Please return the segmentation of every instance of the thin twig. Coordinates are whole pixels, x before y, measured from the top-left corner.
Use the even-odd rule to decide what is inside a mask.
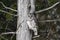
[[[7,28],[6,30],[13,31],[11,29]],[[0,28],[0,30],[3,29],[5,28]]]
[[[32,38],[35,38],[40,37],[40,35],[37,35]]]
[[[6,37],[1,36],[0,38],[3,38],[5,40],[9,40],[5,38]]]
[[[16,32],[4,32],[6,33],[2,33],[1,32],[0,37],[7,40],[9,40],[5,38],[1,35],[13,34],[16,34]]]
[[[9,7],[6,7],[3,2],[0,2],[0,4],[2,4],[4,8],[17,12],[18,11]]]
[[[0,35],[11,34],[16,34],[16,32],[4,32],[6,33],[1,33]]]
[[[38,13],[46,11],[51,9],[60,3],[60,2],[58,2],[54,4],[50,7],[37,11],[34,13]],[[3,6],[4,8],[9,9],[16,12],[18,11],[11,8],[7,7],[1,2],[0,2]]]
[[[60,19],[55,19],[53,20],[48,20],[38,21],[41,22],[51,22],[60,21]]]
[[[14,34],[12,35],[10,40],[13,40],[13,37],[16,35]]]
[[[10,15],[17,16],[17,15],[12,14],[3,10],[0,10],[0,12],[2,12],[6,13]]]
[[[38,13],[43,12],[49,10],[53,8],[60,3],[60,2],[58,2],[54,4],[50,7],[37,11],[34,13]]]

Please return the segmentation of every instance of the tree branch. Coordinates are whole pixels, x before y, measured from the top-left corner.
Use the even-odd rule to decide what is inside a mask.
[[[58,2],[54,4],[50,7],[37,11],[35,13],[40,13],[40,12],[43,12],[49,10],[55,7],[56,5],[58,5],[60,2]],[[15,10],[9,7],[7,7],[4,5],[3,2],[0,2],[3,5],[4,8],[17,12],[17,10]],[[34,10],[33,8],[31,10],[33,9]],[[33,6],[32,6],[33,7]],[[31,11],[30,11],[31,12]]]
[[[2,12],[6,13],[10,15],[17,16],[17,15],[12,14],[3,10],[0,10],[0,12]]]
[[[18,11],[9,7],[6,7],[3,2],[0,2],[0,4],[2,4],[4,8],[17,12]]]
[[[55,19],[53,20],[48,20],[38,21],[41,22],[51,22],[60,21],[60,19]]]
[[[0,38],[3,38],[5,40],[9,40],[5,38],[6,37],[1,36]]]
[[[58,2],[54,4],[50,7],[37,11],[34,13],[38,13],[43,12],[49,10],[53,8],[60,3],[60,2]]]
[[[41,36],[39,35],[35,36],[32,38],[37,38]]]
[[[11,34],[16,34],[16,32],[4,32],[6,33],[1,33],[0,35]]]

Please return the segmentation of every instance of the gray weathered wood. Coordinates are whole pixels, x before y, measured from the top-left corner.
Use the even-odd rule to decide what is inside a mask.
[[[27,21],[30,21],[31,23],[33,23],[34,17],[32,14],[31,17],[29,17],[29,9],[28,6],[29,6],[29,2],[31,2],[32,1],[33,3],[31,4],[32,5],[31,7],[33,8],[31,8],[31,11],[33,9],[33,11],[35,11],[35,8],[34,7],[35,5],[34,6],[32,5],[34,3],[33,1],[35,0],[33,0],[33,1],[32,0],[18,0],[17,4],[18,4],[18,19],[17,19],[17,28],[18,30],[17,30],[16,40],[32,40],[32,34],[30,33],[29,27],[28,27],[29,25],[27,24]],[[33,29],[36,29],[35,27],[32,27]],[[34,24],[35,24],[35,21],[34,21]],[[36,26],[36,25],[33,25]],[[36,30],[33,30],[36,31]],[[32,18],[33,18],[33,19]],[[32,21],[31,20],[32,20]],[[37,33],[36,33],[37,34]]]
[[[17,22],[18,20],[17,26],[18,30],[17,31],[16,40],[31,40],[32,39],[29,31],[28,26],[26,22],[28,18],[28,15],[26,14],[30,13],[28,11],[28,6],[29,0],[18,0],[17,4],[18,2],[18,18]],[[21,22],[21,26],[20,24]]]

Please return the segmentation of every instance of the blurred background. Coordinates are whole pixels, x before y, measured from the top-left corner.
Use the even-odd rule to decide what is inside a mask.
[[[57,5],[53,8],[49,10],[42,12],[38,13],[35,15],[37,19],[38,31],[38,35],[41,35],[38,37],[32,39],[35,40],[60,40],[60,4]],[[6,32],[15,32],[17,28],[17,16],[13,16],[15,15],[18,13],[5,8],[1,3],[1,2],[6,6],[14,9],[17,10],[17,0],[0,0],[0,34]],[[60,2],[60,0],[36,0],[35,7],[36,7],[36,11],[38,11],[49,7],[53,5],[58,2]],[[0,35],[0,40],[16,40],[16,35],[14,34],[8,34],[4,35]],[[10,14],[14,14],[14,15],[10,15]],[[2,12],[5,11],[7,12]]]

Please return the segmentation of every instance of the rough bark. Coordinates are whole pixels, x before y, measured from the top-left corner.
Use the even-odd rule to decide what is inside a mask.
[[[37,35],[37,27],[36,29],[37,26],[35,21],[36,21],[34,14],[35,10],[35,0],[18,0],[17,4],[18,2],[18,18],[17,22],[18,20],[17,27],[18,31],[17,29],[17,33],[16,37],[17,35],[16,40],[32,40],[32,32],[31,34],[30,29],[33,30],[34,34]],[[31,6],[31,7],[30,11],[29,9],[28,5],[29,7],[29,1]]]
[[[29,11],[27,10],[29,10],[28,7],[29,0],[18,0],[17,4],[18,2],[18,18],[17,22],[18,20],[17,27],[18,30],[17,31],[16,40],[31,40],[32,38],[30,32],[28,28],[28,26],[26,22],[27,22],[28,16]]]

